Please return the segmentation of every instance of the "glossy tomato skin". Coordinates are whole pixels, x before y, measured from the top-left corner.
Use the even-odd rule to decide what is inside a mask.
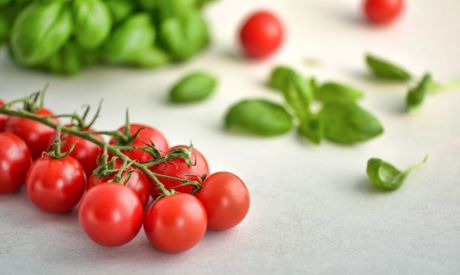
[[[70,156],[67,156],[60,159],[55,159],[49,156],[45,155],[33,162],[26,176],[26,189],[28,196],[35,205],[46,212],[53,213],[64,213],[69,211],[77,205],[81,198],[85,190],[86,180],[86,176],[83,168],[77,160]]]
[[[162,163],[156,166],[152,167],[152,171],[159,174],[185,179],[193,181],[199,181],[201,177],[209,174],[209,167],[206,159],[197,149],[193,148],[192,153],[191,159],[192,163],[196,163],[196,166],[190,166],[182,159],[174,159],[168,162]],[[174,189],[175,191],[183,193],[190,193],[193,191],[193,187],[190,185],[184,185],[180,182],[174,180],[162,178],[159,177],[160,182],[163,183],[168,190]],[[152,198],[161,193],[157,188],[152,188]],[[182,145],[171,147],[170,151],[176,148],[188,148],[188,146]]]
[[[257,11],[249,16],[244,23],[240,31],[240,41],[242,49],[247,57],[258,59],[267,57],[274,53],[281,45],[284,37],[284,31],[280,20],[273,14],[267,11]]]
[[[152,204],[149,208],[144,218],[144,231],[151,244],[160,251],[170,253],[178,253],[189,249],[196,245],[203,237],[207,228],[206,212],[201,203],[193,195],[181,193],[176,194],[162,198]]]
[[[23,139],[29,148],[31,152],[33,159],[39,158],[42,154],[52,143],[55,138],[56,131],[52,128],[48,126],[44,125],[39,122],[23,118],[17,117],[10,117],[7,121],[4,131],[12,133],[18,136]],[[34,113],[40,116],[49,116],[53,114],[48,110],[43,108]],[[58,124],[58,119],[53,117],[52,121]]]
[[[102,183],[89,190],[83,197],[79,209],[79,221],[82,228],[91,239],[100,245],[112,247],[120,246],[129,242],[137,235],[142,225],[143,217],[143,209],[140,201],[135,193],[128,188],[122,185],[114,183]]]
[[[25,179],[28,170],[31,164],[32,160],[31,154],[27,146],[24,141],[15,135],[10,133],[0,133],[0,194],[11,193],[19,191]]]
[[[123,177],[126,173],[126,171],[133,171],[130,176],[125,185],[135,193],[138,197],[144,209],[147,204],[149,200],[151,192],[150,183],[146,175],[137,169],[130,166],[122,175]],[[97,185],[104,183],[113,183],[116,173],[106,177],[100,177],[92,175],[88,178],[87,189],[88,190],[92,188]],[[118,162],[115,164],[115,168],[121,168],[122,164]]]
[[[0,132],[3,132],[5,129],[6,124],[8,117],[7,115],[1,114],[0,115]],[[4,105],[4,101],[0,100],[0,107]]]
[[[218,231],[227,230],[239,224],[244,219],[248,212],[250,205],[250,198],[248,190],[246,186],[240,178],[233,174],[228,172],[217,172],[207,177],[203,184],[202,188],[195,194],[206,210],[208,219],[208,229]]]
[[[132,123],[130,126],[130,131],[131,135],[133,135],[140,130],[138,137],[130,145],[137,146],[144,146],[147,144],[153,143],[157,149],[161,152],[166,152],[169,147],[168,141],[162,133],[155,128],[140,124],[136,124]],[[138,160],[141,164],[152,160],[152,156],[149,154],[141,150],[131,150],[127,151],[122,151],[132,159]],[[118,142],[113,138],[110,140],[110,144],[115,144]],[[124,133],[126,127],[118,128],[120,132]]]
[[[73,157],[78,160],[83,167],[88,178],[97,167],[97,158],[99,157],[99,153],[102,151],[99,146],[85,139],[83,139],[77,136],[69,135],[63,135],[63,142],[62,151],[67,152],[71,148],[72,144],[75,144],[74,148],[70,154]],[[93,137],[103,142],[102,136],[94,134]],[[85,132],[90,132],[93,130],[89,129]]]
[[[363,8],[366,17],[368,21],[374,24],[386,24],[391,22],[395,20],[401,12],[403,8],[404,4],[404,0],[365,0]]]

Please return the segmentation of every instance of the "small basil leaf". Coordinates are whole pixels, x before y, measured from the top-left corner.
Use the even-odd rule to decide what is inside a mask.
[[[398,189],[402,185],[404,181],[411,172],[426,163],[428,157],[426,156],[423,161],[414,165],[410,167],[404,171],[399,170],[391,164],[382,160],[383,159],[374,158],[370,159],[367,164],[367,174],[372,183],[378,188],[385,190],[392,191]]]
[[[322,121],[317,117],[312,117],[308,118],[301,122],[298,129],[299,134],[303,137],[315,144],[320,144],[324,136],[324,125]]]
[[[131,14],[134,12],[135,8],[136,8],[134,3],[130,0],[106,0],[105,2],[107,6],[111,13],[113,22],[116,23],[120,22],[125,19]]]
[[[366,56],[366,62],[371,72],[378,78],[393,80],[402,81],[407,81],[411,79],[412,75],[404,68],[391,62],[379,57],[374,56],[370,54]]]
[[[310,106],[312,102],[314,97],[313,93],[313,89],[310,84],[300,75],[296,73],[288,74],[286,85],[282,89],[283,95],[285,100],[292,109],[295,116],[301,120],[306,119],[311,114],[310,110]]]
[[[383,127],[377,118],[354,102],[348,101],[331,101],[326,103],[320,112],[319,116],[324,124],[324,135],[329,140],[341,144],[353,144],[369,140],[383,133]]]
[[[294,70],[286,66],[276,66],[272,71],[268,80],[267,85],[272,88],[281,91],[286,85],[288,76],[292,74],[296,74]]]
[[[284,134],[290,131],[293,125],[293,120],[291,116],[281,105],[264,99],[247,99],[239,102],[232,106],[226,115],[225,120],[225,125],[227,129],[248,133],[261,136],[275,136]]]
[[[170,102],[180,103],[195,102],[200,101],[210,96],[214,92],[217,85],[217,80],[215,76],[210,74],[206,72],[195,72],[186,76],[177,82],[172,88],[169,95]]]
[[[355,101],[362,98],[365,95],[362,91],[354,87],[340,83],[336,82],[326,82],[319,87],[319,89],[315,89],[315,99],[324,103],[329,101],[338,100],[346,100]]]
[[[432,78],[430,74],[425,74],[421,80],[417,85],[417,86],[412,89],[410,89],[407,95],[406,100],[406,106],[408,111],[411,111],[415,109],[420,106],[423,102],[427,94],[429,89],[432,85]]]
[[[54,73],[68,75],[72,75],[78,73],[84,64],[82,63],[84,62],[83,53],[74,42],[69,42],[63,46],[59,52],[54,55],[48,60],[44,66],[46,69]]]
[[[170,62],[170,58],[169,57],[166,53],[159,49],[154,47],[150,48],[148,48],[138,52],[132,56],[130,63],[130,65],[147,68],[157,68],[166,65]]]
[[[110,12],[105,3],[101,0],[74,0],[72,3],[73,12],[75,24],[75,35],[78,42],[82,47],[89,49],[94,49],[100,46],[109,36],[112,24],[112,18]]]

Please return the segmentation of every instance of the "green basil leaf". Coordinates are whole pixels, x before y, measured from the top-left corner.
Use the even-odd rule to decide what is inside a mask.
[[[289,74],[285,87],[282,89],[283,95],[285,100],[292,109],[295,116],[301,120],[306,119],[311,114],[310,110],[310,106],[314,98],[313,89],[307,81],[300,75],[296,73]]]
[[[72,75],[78,73],[84,65],[84,60],[82,51],[79,49],[78,45],[73,42],[69,42],[61,48],[61,50],[50,58],[46,63],[45,68],[50,71],[54,73],[68,75]]]
[[[370,54],[366,56],[366,62],[371,72],[378,78],[393,80],[402,81],[407,81],[411,79],[412,75],[404,68],[391,62],[379,57],[374,56]]]
[[[111,14],[113,23],[117,23],[122,21],[126,19],[129,15],[133,13],[136,7],[132,0],[106,0],[105,3]]]
[[[180,17],[186,15],[190,10],[194,10],[196,5],[197,0],[177,0],[159,1],[157,0],[157,3],[156,8],[158,8],[159,14],[162,20],[164,20],[168,18],[176,17]]]
[[[324,135],[329,140],[341,144],[352,144],[366,141],[375,137],[383,133],[383,127],[377,118],[354,102],[348,101],[331,101],[326,103],[320,112],[319,116],[324,124]]]
[[[155,30],[151,22],[148,14],[144,13],[141,13],[131,16],[114,30],[111,36],[105,45],[103,52],[105,60],[112,63],[131,65],[137,65],[141,56],[143,55],[153,47],[155,39]]]
[[[367,174],[372,183],[378,188],[383,190],[392,191],[398,189],[402,185],[404,181],[411,172],[426,163],[428,157],[426,156],[423,161],[414,165],[410,167],[404,171],[399,170],[391,164],[382,160],[383,159],[374,158],[370,159],[367,164]]]
[[[319,88],[315,90],[315,99],[324,103],[329,101],[338,100],[346,100],[355,101],[362,98],[365,94],[360,90],[351,86],[336,82],[327,82],[322,84]]]
[[[73,0],[72,5],[75,21],[75,33],[76,39],[80,46],[89,49],[94,49],[100,46],[109,36],[112,24],[112,18],[109,10],[103,1],[99,0]]]
[[[7,40],[9,36],[12,23],[11,21],[10,21],[6,18],[2,16],[0,16],[0,46],[7,41]]]
[[[215,0],[196,0],[196,7],[201,9],[205,6],[211,3],[217,1]]]
[[[417,85],[417,86],[412,89],[410,89],[407,95],[406,100],[406,106],[408,111],[410,111],[414,110],[420,106],[423,102],[429,90],[433,83],[432,78],[430,74],[425,74],[422,79]]]
[[[287,82],[287,78],[292,74],[296,74],[294,70],[286,66],[276,66],[272,71],[269,78],[267,85],[272,88],[280,91],[285,87]]]
[[[160,31],[160,38],[165,47],[168,52],[175,60],[180,61],[185,60],[191,57],[209,43],[209,35],[207,25],[202,16],[202,15],[193,10],[182,16],[169,18],[161,22]]]
[[[39,64],[49,58],[58,51],[68,40],[73,30],[72,15],[70,10],[66,2],[60,1],[47,2],[35,1],[26,7],[19,15],[14,23],[11,35],[11,46],[17,61],[24,65],[31,66]]]
[[[247,99],[239,102],[232,106],[226,115],[225,120],[225,125],[227,129],[248,133],[261,136],[275,136],[284,134],[290,131],[293,125],[293,120],[289,113],[280,105],[276,103],[263,99]]]
[[[131,57],[129,63],[131,65],[139,67],[150,68],[157,68],[169,64],[170,60],[169,56],[163,51],[157,48],[152,47],[154,48],[149,48],[138,52]]]
[[[9,5],[10,5],[10,4],[12,0],[0,0],[0,8],[3,8]]]
[[[298,130],[299,134],[303,137],[315,144],[320,144],[324,136],[324,124],[322,120],[315,116],[313,116],[306,119],[300,123]]]
[[[207,98],[214,92],[217,85],[217,80],[215,76],[206,72],[195,72],[186,76],[177,82],[172,88],[170,92],[169,97],[170,101],[176,103],[182,103],[195,102],[203,100]]]

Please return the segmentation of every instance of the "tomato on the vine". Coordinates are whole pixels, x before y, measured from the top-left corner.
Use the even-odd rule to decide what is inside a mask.
[[[140,124],[130,123],[130,135],[134,135],[139,131],[137,138],[128,145],[135,146],[144,146],[154,144],[156,149],[162,152],[167,151],[169,147],[168,142],[164,135],[159,131],[155,128]],[[121,151],[125,154],[132,159],[137,160],[141,163],[144,163],[152,160],[152,156],[146,152],[139,150],[134,149],[132,150],[127,150]],[[116,144],[119,142],[113,137],[110,141],[110,144]],[[117,130],[122,133],[125,133],[126,129],[125,126],[122,127]]]
[[[15,135],[10,133],[0,133],[0,194],[10,193],[19,191],[25,179],[26,174],[32,161],[31,153],[23,140]]]
[[[138,169],[132,167],[128,167],[122,174],[122,177],[126,175],[126,173],[131,173],[124,185],[133,191],[139,198],[143,207],[145,207],[149,200],[151,193],[150,182],[146,175]],[[113,182],[115,177],[117,173],[114,173],[109,176],[105,177],[100,177],[93,175],[89,177],[87,185],[87,190],[91,189],[97,185],[104,183]],[[119,170],[122,166],[121,162],[116,162],[114,168]]]
[[[185,160],[180,158],[174,159],[168,162],[165,162],[151,168],[154,173],[160,174],[172,177],[194,181],[198,182],[205,176],[209,174],[209,167],[206,159],[197,149],[193,148],[190,160],[196,165],[190,166]],[[185,193],[191,193],[193,190],[193,186],[184,184],[176,180],[158,177],[159,181],[169,190],[173,189],[178,192]],[[157,188],[153,188],[152,192],[153,190],[152,197],[154,197],[161,192]],[[170,148],[171,151],[177,148],[188,148],[188,146],[183,145],[179,145]]]
[[[249,16],[244,23],[240,31],[240,42],[245,55],[251,58],[264,58],[274,53],[280,46],[283,40],[283,28],[279,19],[273,14],[267,11],[257,11]]]
[[[41,122],[30,120],[25,118],[17,117],[10,117],[7,121],[5,128],[5,132],[10,132],[18,136],[23,139],[29,148],[31,152],[33,159],[39,158],[42,154],[52,143],[55,137],[56,131],[52,128],[41,123]],[[53,115],[53,113],[46,109],[43,108],[34,113],[37,115],[44,117]],[[54,123],[58,123],[58,119],[56,117],[51,119]]]
[[[67,156],[60,158],[55,158],[45,155],[33,162],[26,176],[26,189],[28,196],[35,205],[46,212],[55,213],[64,213],[69,211],[77,205],[81,198],[85,190],[86,180],[86,176],[83,168],[79,162],[71,156]]]
[[[181,193],[177,193],[172,195],[161,198],[150,206],[144,218],[144,231],[150,242],[155,248],[163,252],[174,253],[182,252],[196,245],[203,237],[207,227],[206,212],[199,200],[192,195]]]
[[[363,7],[365,15],[368,21],[375,24],[386,24],[392,22],[401,12],[403,8],[404,2],[403,0],[365,0]]]
[[[92,240],[101,245],[108,246],[120,246],[129,242],[137,235],[142,225],[143,217],[143,210],[142,205],[137,195],[130,189],[122,185],[115,183],[102,183],[92,188],[84,195],[79,208],[79,221],[81,226],[86,233]]]
[[[88,178],[97,167],[97,160],[99,155],[101,151],[100,147],[92,142],[77,136],[64,134],[62,139],[64,140],[62,148],[63,151],[68,151],[74,143],[74,147],[70,154],[73,157],[78,160],[83,167]],[[93,137],[103,142],[102,136],[93,133]],[[88,129],[84,132],[91,132],[91,129]]]
[[[201,189],[195,194],[206,210],[208,219],[208,229],[219,231],[228,229],[233,227],[240,223],[246,216],[250,205],[250,198],[248,190],[246,186],[240,178],[233,174],[228,172],[218,172],[212,174],[206,178]]]
[[[0,114],[0,132],[3,132],[5,128],[6,123],[8,119],[8,116],[3,114]],[[0,107],[4,105],[4,103],[1,99],[0,102]]]

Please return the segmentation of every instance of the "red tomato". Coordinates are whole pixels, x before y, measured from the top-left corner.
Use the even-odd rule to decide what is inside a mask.
[[[5,128],[5,132],[10,132],[18,136],[23,139],[29,148],[32,154],[33,159],[39,158],[42,154],[52,143],[55,137],[55,133],[56,133],[54,129],[39,122],[23,118],[17,117],[10,117],[7,121]],[[46,109],[41,109],[34,114],[41,116],[49,116],[53,114],[50,111]],[[54,123],[58,123],[58,119],[56,118],[51,119]]]
[[[3,132],[5,128],[6,123],[8,118],[9,117],[3,114],[0,114],[0,132]],[[1,99],[0,102],[0,107],[4,105],[4,103]]]
[[[26,190],[29,197],[36,206],[47,212],[54,213],[63,213],[71,210],[78,204],[85,190],[86,178],[83,168],[77,160],[70,156],[59,159],[54,159],[49,156],[45,155],[34,161],[27,174],[26,179]]]
[[[130,124],[130,134],[133,135],[140,129],[142,129],[139,133],[138,137],[130,145],[137,146],[144,146],[147,144],[153,143],[155,145],[156,149],[162,152],[166,152],[169,147],[168,142],[163,134],[155,128],[140,124]],[[147,162],[152,159],[151,155],[141,150],[131,150],[127,151],[122,151],[132,159],[137,160],[142,163]],[[113,137],[110,141],[110,144],[116,144],[117,142]],[[126,127],[118,128],[120,132],[124,133]]]
[[[229,172],[217,172],[206,178],[200,191],[195,194],[206,210],[208,219],[208,229],[219,231],[229,229],[240,223],[245,217],[249,209],[250,203],[250,197],[247,188],[241,179]]]
[[[138,233],[142,225],[143,215],[143,209],[140,201],[134,192],[125,186],[114,183],[103,183],[92,188],[84,195],[79,208],[79,221],[81,226],[86,233],[92,240],[101,245],[113,247],[125,244],[132,240]]]
[[[0,133],[0,194],[10,193],[19,191],[25,179],[28,170],[32,161],[31,154],[27,146],[23,140],[11,133]]]
[[[130,167],[122,174],[125,175],[126,171],[134,171],[129,178],[125,184],[128,188],[132,190],[139,198],[143,207],[145,207],[149,200],[151,191],[150,186],[150,182],[145,174],[140,171],[136,168]],[[103,178],[91,175],[88,180],[87,189],[88,190],[102,183],[113,182],[116,175],[116,172],[111,175]],[[115,165],[115,168],[121,168],[123,165],[117,162]]]
[[[88,178],[97,167],[97,160],[100,151],[99,146],[85,139],[76,136],[70,135],[63,135],[64,142],[62,147],[62,151],[65,152],[69,150],[74,143],[76,145],[70,154],[73,157],[78,160],[83,167]],[[99,140],[103,141],[102,136],[98,135],[92,135]],[[90,128],[86,132],[92,131]]]
[[[197,181],[205,175],[209,174],[209,169],[207,161],[204,157],[197,149],[193,148],[192,153],[191,159],[192,163],[196,163],[196,166],[190,166],[182,159],[174,159],[168,162],[162,163],[156,166],[152,167],[152,171],[155,173],[178,178],[185,179],[192,181]],[[184,184],[175,180],[167,179],[158,177],[158,179],[163,183],[168,190],[174,189],[178,192],[185,193],[191,193],[193,190],[193,186]],[[156,188],[152,188],[152,197],[156,197],[156,195],[162,193]],[[170,150],[177,148],[188,148],[188,146],[182,145],[177,146],[173,146]]]
[[[249,16],[244,23],[240,31],[240,42],[245,55],[251,58],[264,58],[274,53],[281,45],[283,38],[283,28],[279,19],[272,13],[265,11],[257,11]]]
[[[364,8],[364,12],[368,21],[375,24],[385,24],[390,22],[394,20],[401,12],[403,8],[404,2],[403,0],[365,0],[363,8]]]
[[[148,210],[144,218],[144,231],[150,242],[155,248],[163,252],[174,253],[182,252],[196,245],[203,237],[207,228],[206,213],[200,201],[190,194],[176,193],[176,194],[162,198],[151,205]]]

